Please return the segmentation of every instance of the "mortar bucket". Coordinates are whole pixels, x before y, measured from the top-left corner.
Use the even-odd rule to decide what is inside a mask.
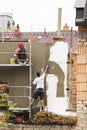
[[[10,58],[10,64],[15,64],[15,58]]]

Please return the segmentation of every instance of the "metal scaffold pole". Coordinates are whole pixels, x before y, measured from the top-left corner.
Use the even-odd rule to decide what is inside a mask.
[[[72,109],[71,99],[72,101],[71,97],[72,99],[71,94],[72,96],[71,92],[72,94],[72,42],[73,38],[72,40],[73,36],[73,27],[71,27],[71,32],[70,45],[70,61],[69,74],[69,88],[70,86],[69,91],[70,89],[69,94],[69,101],[70,105],[69,103],[69,108]]]
[[[30,45],[29,48],[30,46],[29,51],[29,60],[30,64],[29,69],[29,85],[30,85],[29,89],[30,87],[29,92],[29,98],[30,96],[29,101],[29,105],[30,111],[29,112],[29,116],[31,116],[31,95],[32,83],[32,64],[31,60],[32,52],[31,53],[32,48],[32,44],[31,40],[28,40],[28,41]]]

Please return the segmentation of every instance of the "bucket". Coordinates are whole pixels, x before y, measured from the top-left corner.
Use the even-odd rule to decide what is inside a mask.
[[[15,64],[15,58],[10,58],[10,64]]]

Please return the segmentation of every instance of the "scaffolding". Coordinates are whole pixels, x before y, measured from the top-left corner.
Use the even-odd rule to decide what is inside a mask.
[[[24,93],[25,91],[25,94],[23,96],[17,95],[16,96],[14,95],[10,96],[9,94],[9,98],[27,98],[28,99],[28,103],[27,107],[21,107],[15,108],[11,108],[11,110],[17,110],[21,111],[26,110],[29,112],[29,117],[31,114],[31,98],[32,84],[32,60],[31,62],[32,58],[31,60],[32,53],[32,49],[31,51],[32,47],[32,44],[30,40],[28,40],[29,48],[29,52],[27,53],[29,56],[29,63],[27,63],[27,64],[23,66],[20,64],[16,64],[4,63],[6,64],[0,63],[0,70],[3,68],[7,69],[5,68],[8,67],[6,68],[11,67],[28,67],[28,73],[29,77],[28,75],[29,81],[28,79],[29,82],[27,86],[23,85],[19,86],[21,85],[13,86],[15,85],[11,86],[13,85],[9,86],[9,88],[16,88],[14,89],[20,88],[24,88],[25,89]],[[14,54],[14,52],[7,52],[5,51],[3,52],[4,51],[0,52],[1,56],[3,53],[5,55],[10,54]],[[27,88],[28,90],[28,95],[26,95],[26,91]]]

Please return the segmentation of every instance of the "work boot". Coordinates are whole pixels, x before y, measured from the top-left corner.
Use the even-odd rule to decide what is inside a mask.
[[[40,111],[44,111],[44,107],[42,106],[41,105]]]
[[[30,110],[31,108],[31,113],[29,115],[30,119],[33,114],[33,108],[31,104],[30,108],[31,106]]]
[[[30,106],[31,108],[32,110],[32,105]]]

